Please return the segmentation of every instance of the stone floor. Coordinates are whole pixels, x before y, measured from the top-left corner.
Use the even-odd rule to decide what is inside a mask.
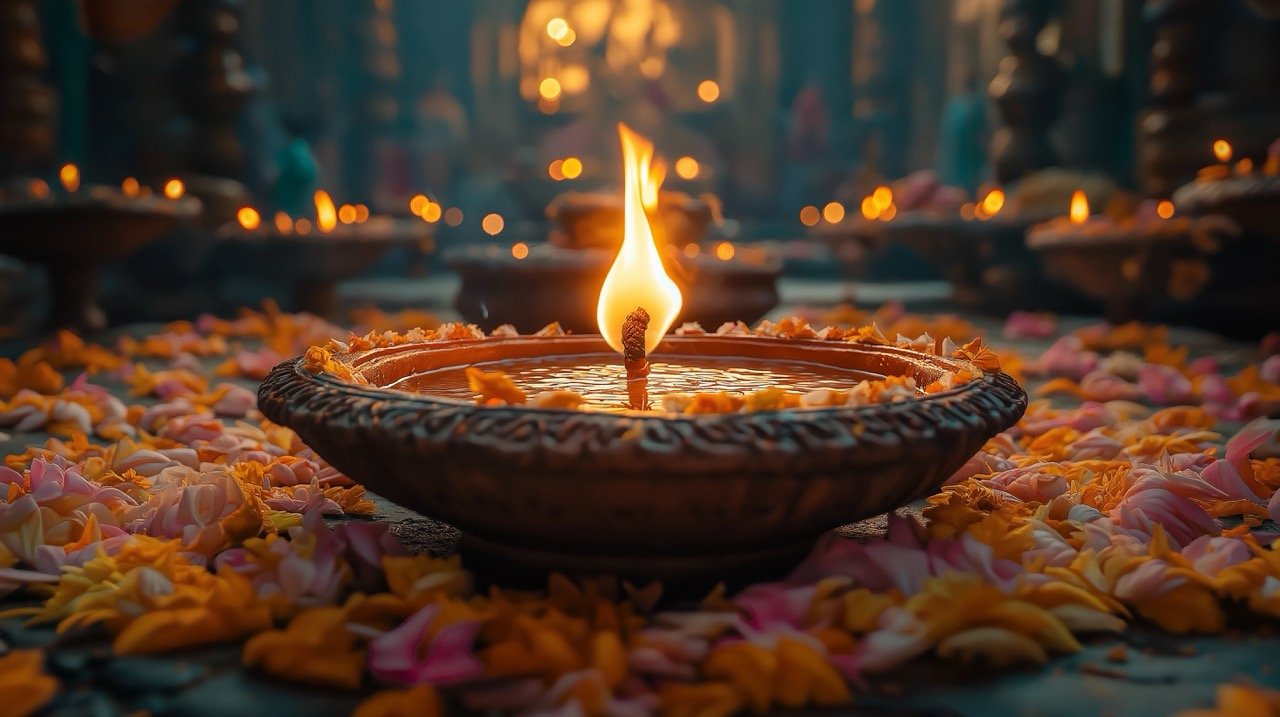
[[[1046,669],[994,674],[935,663],[913,664],[909,670],[877,679],[868,693],[859,695],[854,709],[840,714],[885,715],[1017,715],[1021,717],[1071,715],[1156,716],[1209,704],[1219,683],[1244,681],[1280,688],[1280,640],[1272,625],[1260,624],[1253,630],[1208,637],[1178,637],[1137,628],[1120,638],[1088,643],[1080,654],[1053,660]],[[155,715],[236,715],[247,717],[292,714],[340,715],[349,713],[359,697],[345,692],[297,688],[256,678],[240,669],[238,645],[154,658],[113,658],[103,641],[59,638],[49,629],[31,629],[11,619],[0,621],[0,648],[45,645],[55,654],[54,665],[65,683],[76,685],[47,708],[48,715],[125,715],[143,711]],[[851,286],[838,281],[784,281],[782,291],[786,306],[833,304],[853,293],[866,305],[899,298],[915,310],[936,310],[944,306],[945,285],[933,284]],[[445,278],[425,281],[354,282],[342,288],[346,304],[377,303],[390,308],[412,305],[431,309],[450,319],[448,303],[455,285]],[[453,553],[459,536],[455,529],[376,497],[377,514],[407,546],[440,554]],[[1195,353],[1214,353],[1228,363],[1247,348],[1203,332],[1175,330],[1174,341],[1192,346]],[[855,538],[883,535],[883,516],[840,529]],[[0,443],[0,454],[22,451],[28,443],[44,441],[44,435],[14,435]],[[0,342],[0,355],[16,355],[24,342]],[[1119,645],[1125,646],[1126,663],[1108,662],[1107,657]],[[997,320],[975,320],[996,338]],[[1018,347],[1031,356],[1046,345],[1033,342]],[[132,326],[122,331],[145,334],[156,327]],[[1068,326],[1097,319],[1067,319]],[[0,608],[17,607],[11,600]],[[110,380],[94,379],[110,387]]]

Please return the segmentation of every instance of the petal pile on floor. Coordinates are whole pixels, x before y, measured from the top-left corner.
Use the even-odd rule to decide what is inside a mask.
[[[1280,621],[1280,561],[1274,521],[1280,520],[1280,459],[1252,456],[1273,438],[1280,423],[1257,419],[1223,435],[1220,422],[1240,423],[1280,408],[1280,357],[1265,350],[1229,375],[1212,357],[1193,358],[1151,326],[1093,327],[1060,337],[1035,359],[1004,350],[1005,369],[1044,381],[1024,419],[968,462],[917,516],[893,514],[885,537],[865,543],[829,534],[788,578],[678,609],[659,605],[660,587],[553,578],[543,593],[476,588],[458,559],[410,554],[380,522],[328,518],[374,514],[362,490],[303,445],[295,434],[258,416],[244,380],[259,379],[274,361],[346,334],[316,318],[266,309],[230,321],[207,317],[105,348],[65,334],[15,361],[0,360],[0,431],[49,433],[44,442],[4,458],[0,481],[0,590],[26,602],[5,614],[57,624],[59,631],[105,629],[120,654],[163,652],[209,643],[243,641],[243,665],[281,680],[372,692],[358,710],[361,715],[432,714],[449,706],[514,713],[715,715],[848,703],[871,679],[923,656],[1003,667],[1045,663],[1096,633],[1116,633],[1139,621],[1175,633],[1221,631],[1240,619]],[[23,714],[39,709],[56,691],[37,651],[15,651],[0,659],[0,699]],[[896,334],[948,336],[965,322],[909,316],[891,307],[871,315]],[[1005,329],[1009,338],[1053,338],[1058,330],[1051,315],[1015,315]],[[1233,687],[1224,691],[1221,709],[1241,700],[1275,704],[1275,696]],[[387,331],[401,328],[392,317],[365,315],[364,325]],[[94,380],[101,373],[128,388],[115,394]]]

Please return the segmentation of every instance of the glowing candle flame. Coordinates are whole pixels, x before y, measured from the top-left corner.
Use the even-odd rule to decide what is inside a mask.
[[[981,205],[983,212],[988,215],[994,215],[1000,212],[1005,203],[1005,194],[1001,189],[997,188],[991,190],[982,200]]]
[[[293,223],[291,217],[286,213],[281,211],[276,213],[274,217],[274,223],[278,232],[282,234],[287,234],[291,232],[293,228]]]
[[[135,197],[139,196],[141,189],[140,184],[136,178],[132,177],[128,177],[123,180],[121,187],[122,193],[127,197]]]
[[[1227,162],[1231,159],[1233,151],[1231,144],[1227,141],[1223,139],[1218,139],[1213,142],[1212,148],[1214,155],[1219,162]]]
[[[1069,219],[1072,224],[1084,224],[1088,219],[1090,214],[1090,210],[1087,198],[1085,194],[1082,190],[1076,190],[1072,196],[1069,213]]]
[[[75,164],[69,163],[64,165],[60,168],[59,175],[61,181],[63,185],[68,192],[73,192],[77,191],[80,185],[80,172],[78,168]]]
[[[173,200],[181,198],[185,193],[185,185],[180,179],[172,178],[165,182],[163,186],[163,193],[166,198]]]
[[[1175,207],[1172,201],[1166,200],[1161,200],[1157,205],[1156,211],[1158,216],[1162,219],[1168,219],[1172,218],[1175,212]]]
[[[646,352],[652,352],[678,316],[682,303],[681,292],[664,270],[642,202],[642,187],[650,174],[653,151],[653,144],[621,123],[618,127],[622,149],[624,178],[624,229],[622,246],[602,286],[597,307],[597,322],[603,338],[614,351],[622,352],[621,331],[626,315],[638,307],[643,307],[651,318],[646,334]]]
[[[248,206],[243,206],[237,212],[237,220],[244,229],[251,231],[259,227],[261,218],[260,213],[252,207]]]
[[[860,204],[860,211],[865,220],[874,220],[879,217],[880,211],[875,201],[873,196],[869,195],[864,197]]]
[[[335,227],[337,223],[337,216],[335,206],[329,194],[323,190],[319,190],[314,193],[313,197],[317,216],[316,224],[318,229],[323,233],[331,232]]]
[[[875,188],[871,196],[878,213],[883,213],[889,206],[893,204],[893,193],[891,187],[882,185]]]

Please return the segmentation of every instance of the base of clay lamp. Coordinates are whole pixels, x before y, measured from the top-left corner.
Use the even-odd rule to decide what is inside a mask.
[[[1076,228],[1062,229],[1047,225],[1035,228],[1027,235],[1027,247],[1041,254],[1049,275],[1104,303],[1106,319],[1115,324],[1148,318],[1150,311],[1155,304],[1186,302],[1196,297],[1212,276],[1212,256],[1218,251],[1197,244],[1186,234],[1156,236],[1150,233],[1122,227],[1084,231]],[[1200,274],[1204,277],[1197,285],[1185,285],[1188,273]]]
[[[405,220],[386,217],[376,217],[360,224],[340,225],[328,234],[313,230],[306,235],[283,234],[271,228],[248,232],[236,226],[226,227],[218,233],[219,241],[216,251],[222,263],[235,267],[235,271],[292,287],[293,309],[328,317],[336,315],[339,308],[337,285],[342,281],[358,275],[369,268],[395,246],[417,246],[431,235],[430,225],[418,220]]]
[[[661,556],[591,555],[540,550],[507,542],[487,540],[472,534],[463,533],[459,545],[459,553],[465,567],[483,581],[509,586],[545,587],[548,576],[557,572],[580,576],[608,575],[640,586],[660,575],[665,596],[701,597],[722,582],[730,591],[761,580],[782,578],[812,550],[814,540],[735,553],[707,555],[690,554]]]
[[[595,312],[600,289],[614,259],[614,251],[595,249],[569,249],[548,245],[534,246],[526,258],[516,260],[504,246],[470,247],[449,254],[447,262],[461,277],[462,283],[453,305],[466,320],[488,330],[507,323],[529,334],[552,322],[559,322],[564,328],[580,334],[597,331]],[[779,301],[776,284],[782,266],[774,259],[722,261],[704,254],[692,260],[684,257],[669,261],[669,271],[683,294],[683,309],[677,322],[696,321],[710,331],[727,321],[741,320],[752,323],[765,316]]]
[[[1183,186],[1175,192],[1172,198],[1179,211],[1194,216],[1217,214],[1228,216],[1240,225],[1246,235],[1274,241],[1280,241],[1280,176],[1265,176],[1245,177],[1241,176],[1212,181],[1195,181]]]
[[[188,198],[174,201],[157,197],[92,196],[85,193],[64,198],[0,204],[0,253],[42,265],[49,275],[52,298],[52,309],[47,321],[49,328],[68,328],[86,333],[106,328],[106,316],[96,304],[98,269],[104,263],[122,258],[175,228],[180,221],[193,218],[199,214],[201,207],[199,200]]]

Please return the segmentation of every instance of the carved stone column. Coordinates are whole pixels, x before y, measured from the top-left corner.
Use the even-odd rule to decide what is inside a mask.
[[[395,134],[401,111],[397,90],[403,74],[398,52],[393,0],[366,0],[359,7],[356,23],[358,83],[353,94],[356,106],[352,119],[353,136],[347,144],[350,188],[362,201],[386,204],[390,199],[383,184],[383,170],[393,159]]]
[[[1217,0],[1166,0],[1148,4],[1147,17],[1154,30],[1151,58],[1149,110],[1140,119],[1139,175],[1143,190],[1153,196],[1167,197],[1201,166],[1208,163],[1207,148],[1202,141],[1201,114],[1196,107],[1198,96],[1207,84],[1207,73],[1212,70],[1206,62],[1205,44],[1211,41],[1211,19],[1217,8]]]
[[[1035,40],[1054,13],[1053,3],[1043,0],[1006,0],[1001,15],[1000,34],[1011,52],[1000,63],[1000,70],[989,86],[989,94],[999,110],[1003,125],[993,135],[990,153],[997,180],[1005,184],[1031,172],[1058,164],[1058,155],[1050,139],[1050,129],[1061,113],[1062,93],[1062,73],[1055,59],[1039,53]]]
[[[191,46],[180,71],[178,91],[183,107],[194,122],[190,142],[190,165],[195,172],[240,180],[244,170],[244,150],[237,133],[237,122],[254,88],[242,54],[241,35],[242,8],[240,0],[188,0],[185,10]]]
[[[0,0],[0,180],[11,177],[44,170],[53,162],[56,146],[56,132],[57,92],[46,82],[47,58],[41,39],[38,17],[34,0]]]

